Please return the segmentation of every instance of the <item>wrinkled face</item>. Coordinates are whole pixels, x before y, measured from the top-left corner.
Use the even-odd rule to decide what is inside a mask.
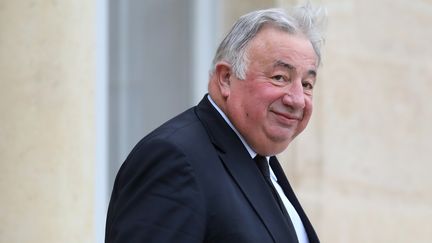
[[[230,76],[228,91],[226,95],[225,112],[230,120],[252,148],[261,155],[272,155],[282,152],[297,135],[304,130],[311,116],[312,110],[312,93],[316,78],[317,58],[310,41],[300,35],[293,35],[271,27],[264,27],[249,44],[247,48],[248,65],[245,80],[240,80],[233,75]]]

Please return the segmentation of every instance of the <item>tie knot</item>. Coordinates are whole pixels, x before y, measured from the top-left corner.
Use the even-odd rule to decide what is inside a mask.
[[[266,180],[270,180],[270,174],[269,165],[267,160],[264,156],[257,154],[254,160],[256,163],[259,169],[265,178]]]

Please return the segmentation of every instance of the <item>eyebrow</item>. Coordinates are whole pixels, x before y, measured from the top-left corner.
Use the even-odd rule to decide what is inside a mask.
[[[287,63],[280,60],[278,60],[274,63],[273,67],[281,67],[291,70],[295,70],[295,67],[290,64]]]
[[[296,68],[292,65],[290,64],[280,60],[278,60],[274,63],[273,67],[281,67],[285,68],[289,70],[294,70],[295,72]],[[311,69],[307,71],[307,74],[312,76],[315,77],[317,76],[317,74],[316,70]]]
[[[307,74],[308,72],[308,75],[310,75],[314,77],[318,76],[317,75],[317,72],[314,70],[308,70]]]

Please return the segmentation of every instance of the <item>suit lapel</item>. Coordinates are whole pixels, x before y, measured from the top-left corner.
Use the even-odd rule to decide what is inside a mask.
[[[290,231],[280,210],[278,205],[265,182],[260,172],[239,138],[210,103],[205,96],[196,109],[196,114],[202,122],[206,129],[213,143],[219,152],[219,156],[225,167],[266,227],[275,242],[297,242],[297,238],[294,232]]]
[[[300,217],[307,233],[310,243],[319,243],[319,240],[309,220],[301,206],[292,188],[289,183],[281,166],[276,157],[273,156],[270,158],[270,162],[272,169],[276,176],[279,184],[282,188],[285,194],[293,206],[296,210]]]

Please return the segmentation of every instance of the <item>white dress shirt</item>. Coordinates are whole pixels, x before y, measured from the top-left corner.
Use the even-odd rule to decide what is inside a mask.
[[[278,184],[277,179],[269,164],[269,157],[266,157],[270,172],[270,177],[272,182],[284,205],[289,215],[295,229],[299,243],[309,243],[308,237],[303,224],[297,212],[284,193],[280,185]],[[233,125],[228,118],[224,113],[216,104],[208,94],[208,98],[210,102],[214,107],[220,114],[229,126],[230,126],[240,139],[245,147],[249,153],[252,159],[258,154],[249,146],[241,135]]]

